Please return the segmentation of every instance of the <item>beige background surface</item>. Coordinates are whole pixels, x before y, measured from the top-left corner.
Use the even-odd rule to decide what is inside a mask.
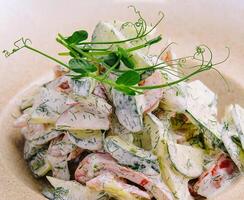
[[[133,17],[133,12],[128,10],[127,6],[131,4],[136,5],[143,13],[148,21],[156,21],[158,10],[164,11],[166,18],[159,28],[159,32],[171,37],[171,40],[179,44],[173,48],[179,57],[190,54],[196,45],[204,43],[209,45],[214,51],[215,56],[217,60],[225,56],[226,52],[224,47],[228,45],[231,49],[231,56],[229,60],[218,68],[225,74],[231,86],[231,91],[228,92],[220,78],[214,73],[202,75],[206,83],[220,95],[220,111],[222,112],[225,104],[232,102],[237,102],[244,105],[244,19],[244,1],[216,0],[163,0],[127,1],[111,0],[74,0],[70,1],[60,0],[44,0],[40,1],[34,0],[0,0],[0,50],[6,48],[11,50],[13,42],[22,36],[31,38],[34,46],[54,55],[61,49],[54,39],[58,32],[69,35],[74,30],[82,28],[92,31],[97,22],[103,20],[127,20]],[[24,50],[7,59],[0,55],[0,111],[2,111],[0,118],[0,200],[39,199],[43,199],[38,193],[39,187],[30,175],[25,163],[22,158],[22,141],[15,129],[12,128],[11,124],[13,120],[10,114],[14,109],[11,104],[7,106],[7,103],[20,91],[32,82],[48,73],[53,65],[53,63],[39,56]],[[229,189],[223,194],[216,199],[225,199],[242,200],[244,195],[244,182],[242,181]]]

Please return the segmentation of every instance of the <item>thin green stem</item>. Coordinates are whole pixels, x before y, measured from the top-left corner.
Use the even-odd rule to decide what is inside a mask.
[[[164,14],[153,27],[147,32],[143,34],[142,35],[127,39],[123,40],[114,41],[102,42],[82,42],[78,44],[80,45],[95,44],[118,44],[127,42],[135,40],[140,39],[147,36],[149,34],[160,24],[164,17]]]
[[[104,79],[107,78],[110,73],[116,68],[120,61],[119,59],[114,65],[105,72],[103,76],[104,76]]]
[[[58,34],[60,38],[56,38],[56,41],[68,49],[69,49],[72,54],[77,58],[79,58],[79,57],[78,53],[68,46],[64,41],[65,40],[59,39],[63,37],[59,34]]]
[[[164,48],[163,49],[157,57],[156,64],[160,58],[163,54],[171,45],[176,44],[175,42],[172,42],[170,43]],[[170,61],[169,60],[169,62],[170,62]]]
[[[70,56],[70,52],[61,52],[57,54],[60,56]]]
[[[97,76],[97,75],[90,74],[89,76],[94,79],[98,81],[109,85],[113,87],[117,87],[119,85],[117,84],[113,81],[110,79],[105,79],[101,76]]]
[[[174,85],[187,80],[193,76],[203,71],[207,70],[208,69],[203,69],[199,68],[201,69],[197,70],[190,74],[185,76],[185,77],[179,79],[175,81],[169,82],[164,84],[149,86],[132,86],[132,88],[140,90],[156,89],[161,88],[162,88]]]
[[[24,47],[30,50],[40,54],[50,59],[51,60],[52,60],[57,63],[69,69],[70,69],[69,65],[68,65],[57,59],[39,50],[31,47],[27,45],[24,46]]]
[[[148,41],[143,44],[133,47],[126,49],[127,52],[130,52],[138,50],[152,45],[157,43],[162,39],[160,34],[159,36],[152,39]]]
[[[89,52],[90,55],[96,56],[100,56],[107,55],[111,53],[113,53],[113,51],[104,51],[98,52],[94,51],[96,52]]]

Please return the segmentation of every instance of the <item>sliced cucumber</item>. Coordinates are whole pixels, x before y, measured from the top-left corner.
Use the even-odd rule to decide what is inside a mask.
[[[240,106],[238,104],[234,104],[236,105],[233,105],[232,114],[233,121],[236,127],[236,129],[242,145],[242,149],[244,149],[244,109]]]
[[[113,156],[118,162],[119,163],[123,165],[129,166],[134,169],[141,172],[149,175],[153,175],[158,174],[159,170],[159,166],[158,165],[156,156],[152,155],[149,151],[146,151],[132,144],[121,139],[120,137],[116,136],[109,136],[105,138],[105,150]]]
[[[168,121],[161,122],[157,117],[152,114],[148,113],[145,117],[144,119],[146,126],[147,129],[150,130],[153,149],[154,154],[157,156],[159,164],[160,170],[161,175],[163,180],[167,185],[170,189],[175,198],[175,199],[184,200],[191,200],[193,199],[190,194],[188,188],[188,184],[189,178],[187,178],[176,170],[172,163],[168,150],[168,143],[166,142],[172,142],[171,134],[169,129],[170,127]]]
[[[93,95],[88,96],[90,97],[84,97],[72,96],[73,99],[78,102],[59,117],[56,123],[56,128],[58,129],[71,130],[108,130],[110,125],[110,122],[109,117],[112,111],[112,107],[103,99]]]
[[[35,97],[40,91],[40,86],[36,85],[32,87],[31,86],[30,90],[29,90],[24,94],[22,99],[20,103],[20,110],[23,112],[27,109],[31,108],[33,105]]]
[[[208,124],[205,123],[191,113],[187,110],[185,113],[186,115],[190,120],[191,121],[200,128],[201,133],[202,132],[204,140],[204,144],[207,149],[215,149],[217,148],[225,150],[224,147],[220,134],[218,129],[219,125],[217,121],[213,121]]]
[[[160,167],[160,170],[162,178],[170,189],[176,200],[193,200],[193,198],[190,194],[188,188],[188,184],[189,178],[187,178],[177,171],[175,169],[170,159],[167,142],[165,139],[161,139],[158,143],[157,147],[155,152],[158,158]]]
[[[144,116],[145,131],[149,134],[151,138],[151,142],[152,150],[155,150],[157,146],[160,139],[171,139],[170,130],[168,129],[169,125],[170,124],[166,121],[164,121],[164,123],[157,118],[156,116],[151,113],[149,113]]]
[[[200,81],[196,80],[189,83],[188,83],[187,87],[188,99],[187,97],[188,109],[193,113],[200,114],[200,116],[198,116],[202,121],[206,121],[212,116],[216,117],[217,115],[217,95],[212,91],[205,85]]]
[[[23,112],[23,114],[27,114],[31,115],[32,111],[32,107],[29,107],[22,111]]]
[[[142,103],[141,99],[142,100],[140,96],[129,96],[121,92],[114,89],[112,89],[112,95],[113,103],[115,107],[115,112],[117,116],[120,123],[127,129],[132,132],[137,132],[143,130],[142,111]]]
[[[87,97],[83,97],[75,95],[71,95],[69,96],[77,102],[78,102],[80,106],[85,107],[92,111],[93,112],[98,111],[99,115],[100,114],[108,115],[111,114],[112,110],[112,106],[104,99],[100,97],[96,96],[92,94]]]
[[[120,24],[116,24],[107,22],[102,22],[98,24],[97,24],[92,37],[92,41],[95,42],[101,42],[105,41],[106,42],[110,41],[125,40],[129,38],[135,37],[136,33],[136,30],[131,26],[128,28],[123,30],[119,28]],[[143,53],[147,52],[142,50],[138,50],[131,53],[133,61],[134,61],[135,65],[137,68],[149,66],[153,64],[150,58]],[[125,48],[129,48],[134,46],[135,45],[146,42],[143,39],[141,40],[137,40],[137,42],[131,42],[123,43],[119,44],[120,47]],[[110,47],[110,44],[106,45],[103,45],[97,44],[93,46],[96,48],[106,48]],[[113,47],[117,49],[117,46]]]
[[[203,132],[206,147],[210,149],[223,148],[223,146],[218,128],[219,125],[216,118],[217,113],[216,100],[217,98],[215,94],[210,90],[200,81],[194,81],[189,83],[182,83],[176,86],[174,86],[166,90],[165,93],[164,99],[165,100],[161,101],[160,107],[167,111],[171,111],[185,114],[189,118],[191,122],[199,128],[201,132]]]
[[[147,200],[151,199],[147,192],[143,191],[136,187],[125,183],[114,175],[108,173],[104,173],[87,182],[86,184],[88,187],[97,191],[104,192],[108,194],[109,196],[113,197],[118,200]]]
[[[187,107],[187,87],[186,83],[183,82],[181,83],[165,89],[164,96],[160,103],[159,107],[166,111],[177,112],[184,112],[184,111]]]
[[[23,98],[20,106],[20,109],[22,112],[26,110],[27,109],[32,107],[34,102],[34,97],[32,96],[24,99]]]
[[[133,134],[133,144],[135,144],[135,145],[148,151],[152,149],[151,140],[151,135],[146,131],[140,131],[142,132],[134,133]]]
[[[70,131],[68,135],[71,142],[77,146],[83,149],[86,149],[94,151],[95,150],[101,150],[103,145],[102,144],[102,133],[100,130],[96,131],[92,131],[86,130],[88,131],[83,130],[85,131]]]
[[[237,166],[242,173],[244,172],[244,150],[242,149],[242,145],[235,123],[233,116],[234,112],[235,112],[234,108],[231,104],[226,110],[225,116],[223,120],[222,133],[222,140],[224,144],[226,149],[228,152],[230,156]],[[238,144],[237,142],[238,140]]]
[[[223,148],[223,145],[221,141],[221,135],[219,132],[218,128],[219,124],[217,120],[217,98],[215,93],[214,93],[206,86],[200,81],[194,81],[190,83],[189,82],[187,89],[187,108],[185,113],[193,123],[197,125],[203,133],[204,138],[206,147],[212,149],[219,148]]]
[[[215,93],[214,93],[208,88],[201,82],[201,81],[197,80],[189,83],[183,82],[174,86],[170,87],[165,90],[164,98],[161,102],[160,107],[163,109],[167,111],[171,111],[180,113],[186,111],[184,110],[188,110],[194,114],[195,114],[202,120],[207,122],[206,118],[206,116],[208,120],[210,116],[216,116],[217,114],[217,98]],[[198,116],[199,112],[201,114]]]
[[[124,22],[116,21],[112,24],[126,37],[129,38],[133,38],[137,36],[137,32],[135,28],[132,24],[128,24],[125,26],[123,26]],[[138,40],[134,40],[130,41],[131,44],[135,46],[140,45],[144,43],[145,43],[145,39],[136,39]],[[156,30],[154,29],[150,34],[145,37],[148,40],[152,38],[155,34]],[[148,48],[143,48],[139,50],[145,54],[149,53],[148,52]],[[147,26],[148,31],[151,27]]]
[[[199,128],[189,120],[184,113],[175,113],[170,117],[170,121],[171,125],[173,131],[177,133],[183,137],[188,141],[190,139],[196,137],[199,133]]]
[[[31,158],[38,153],[41,149],[45,149],[47,147],[42,145],[37,145],[30,141],[26,140],[24,146],[24,159],[28,160],[29,159]]]
[[[48,176],[47,177],[48,180],[55,189],[59,189],[61,191],[60,189],[64,189],[62,190],[65,191],[65,195],[67,200],[96,200],[101,198],[102,200],[102,194],[85,186],[75,181],[66,181],[52,177]],[[60,199],[64,199],[63,195]]]
[[[105,117],[103,113],[99,113],[96,111],[92,111],[87,108],[81,107],[80,105],[76,105],[69,109],[59,117],[56,123],[56,128],[59,130],[99,130],[103,129],[104,130],[108,130],[110,124],[109,120],[108,115],[106,116]]]
[[[46,132],[45,132],[41,135],[39,135],[39,137],[34,138],[30,141],[34,144],[37,145],[41,145],[45,144],[49,142],[55,138],[63,134],[64,134],[64,132],[55,130],[50,130]]]
[[[51,166],[47,159],[47,150],[41,150],[43,151],[39,151],[33,158],[29,163],[30,168],[34,175],[38,177],[41,177],[45,175],[51,170]]]
[[[78,80],[75,80],[71,79],[71,81],[72,91],[76,94],[80,96],[89,96],[91,94],[95,87],[96,83],[94,79],[90,78],[82,78]]]
[[[45,88],[46,87],[53,90],[57,90],[57,91],[61,89],[62,90],[60,87],[64,82],[67,86],[67,89],[62,89],[65,91],[69,93],[72,93],[79,96],[89,96],[95,88],[96,82],[94,79],[85,77],[78,80],[74,80],[69,76],[64,75],[49,82],[45,84]]]
[[[117,135],[121,137],[122,139],[132,143],[134,138],[134,134],[136,133],[133,133],[127,129],[122,125],[120,123],[118,120],[117,116],[113,113],[111,117],[111,128],[109,132],[109,135]]]
[[[43,86],[40,90],[40,92],[35,98],[33,106],[33,111],[32,113],[30,122],[33,123],[55,123],[57,119],[64,111],[70,107],[70,106],[66,104],[67,97],[63,94],[52,89],[47,88]]]
[[[189,146],[177,144],[172,142],[168,142],[167,145],[170,158],[175,168],[183,175],[193,178],[200,176],[203,171],[203,169],[204,151],[202,149],[196,148]]]
[[[70,141],[68,135],[69,134],[65,134],[65,135],[56,138],[50,142],[48,154],[54,156],[58,157],[61,156],[66,156],[70,154],[72,152],[77,149],[77,146]]]
[[[68,166],[67,155],[63,156],[53,156],[49,154],[47,156],[48,161],[50,164],[52,169],[52,173],[53,177],[58,178],[64,180],[70,180],[70,174]]]

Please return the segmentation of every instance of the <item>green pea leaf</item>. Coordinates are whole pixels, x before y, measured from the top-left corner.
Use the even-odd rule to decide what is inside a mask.
[[[122,85],[131,86],[137,84],[139,81],[140,83],[140,74],[135,71],[131,70],[126,72],[125,72],[118,77],[116,81],[117,84]]]
[[[70,36],[66,39],[64,40],[69,44],[77,44],[82,41],[86,40],[88,38],[88,34],[87,31],[83,30],[78,30],[80,31],[76,31]]]
[[[119,56],[121,59],[121,60],[125,65],[126,66],[129,68],[134,69],[135,67],[135,65],[132,55],[130,54],[124,49],[120,47],[118,47],[118,52]]]
[[[75,72],[78,73],[82,74],[86,74],[90,72],[95,72],[97,71],[97,67],[91,63],[86,60],[82,59],[78,59],[72,58],[71,60],[70,58],[69,65],[70,69]]]
[[[120,59],[116,53],[110,53],[108,56],[104,57],[104,64],[105,62],[108,66],[112,67],[113,66],[118,62],[118,65],[115,67],[118,68],[120,64],[118,61]]]

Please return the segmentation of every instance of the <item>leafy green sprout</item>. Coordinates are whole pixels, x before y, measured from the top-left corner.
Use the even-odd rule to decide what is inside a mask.
[[[162,36],[160,35],[149,40],[145,37],[150,33],[160,24],[164,17],[161,11],[160,14],[160,18],[149,30],[146,22],[142,17],[140,12],[135,7],[131,6],[139,18],[135,23],[129,22],[122,24],[121,28],[124,28],[129,25],[133,26],[136,32],[136,36],[125,40],[98,42],[86,42],[88,35],[87,31],[83,30],[75,31],[72,35],[68,37],[58,34],[56,41],[65,47],[69,51],[60,53],[59,55],[71,57],[68,64],[61,61],[31,46],[31,40],[22,38],[18,40],[14,43],[14,47],[11,52],[4,50],[3,52],[7,58],[11,55],[24,48],[28,49],[45,57],[69,69],[72,73],[69,74],[72,78],[78,80],[84,77],[89,77],[108,85],[128,95],[142,94],[146,90],[162,88],[171,86],[187,80],[200,73],[212,69],[216,71],[222,76],[215,67],[216,66],[226,61],[230,54],[229,47],[227,56],[222,62],[213,63],[213,54],[209,47],[205,45],[198,45],[192,57],[190,56],[170,60],[171,64],[165,62],[157,63],[160,57],[173,43],[171,43],[162,50],[157,58],[156,64],[149,66],[143,66],[137,67],[133,57],[133,52],[157,44],[162,40]],[[152,73],[156,70],[161,70],[162,73],[166,74],[170,74],[177,77],[179,79],[167,81],[165,84],[144,86],[137,85],[143,80],[142,75],[148,72]],[[188,60],[196,61],[198,64],[188,67],[194,69],[191,73],[185,74],[182,70]],[[128,48],[123,48],[118,44],[122,44],[140,40],[144,43]],[[107,48],[94,48],[92,47],[97,44],[104,45],[111,45]],[[120,68],[121,63],[126,67]],[[172,67],[176,66],[178,70]]]

